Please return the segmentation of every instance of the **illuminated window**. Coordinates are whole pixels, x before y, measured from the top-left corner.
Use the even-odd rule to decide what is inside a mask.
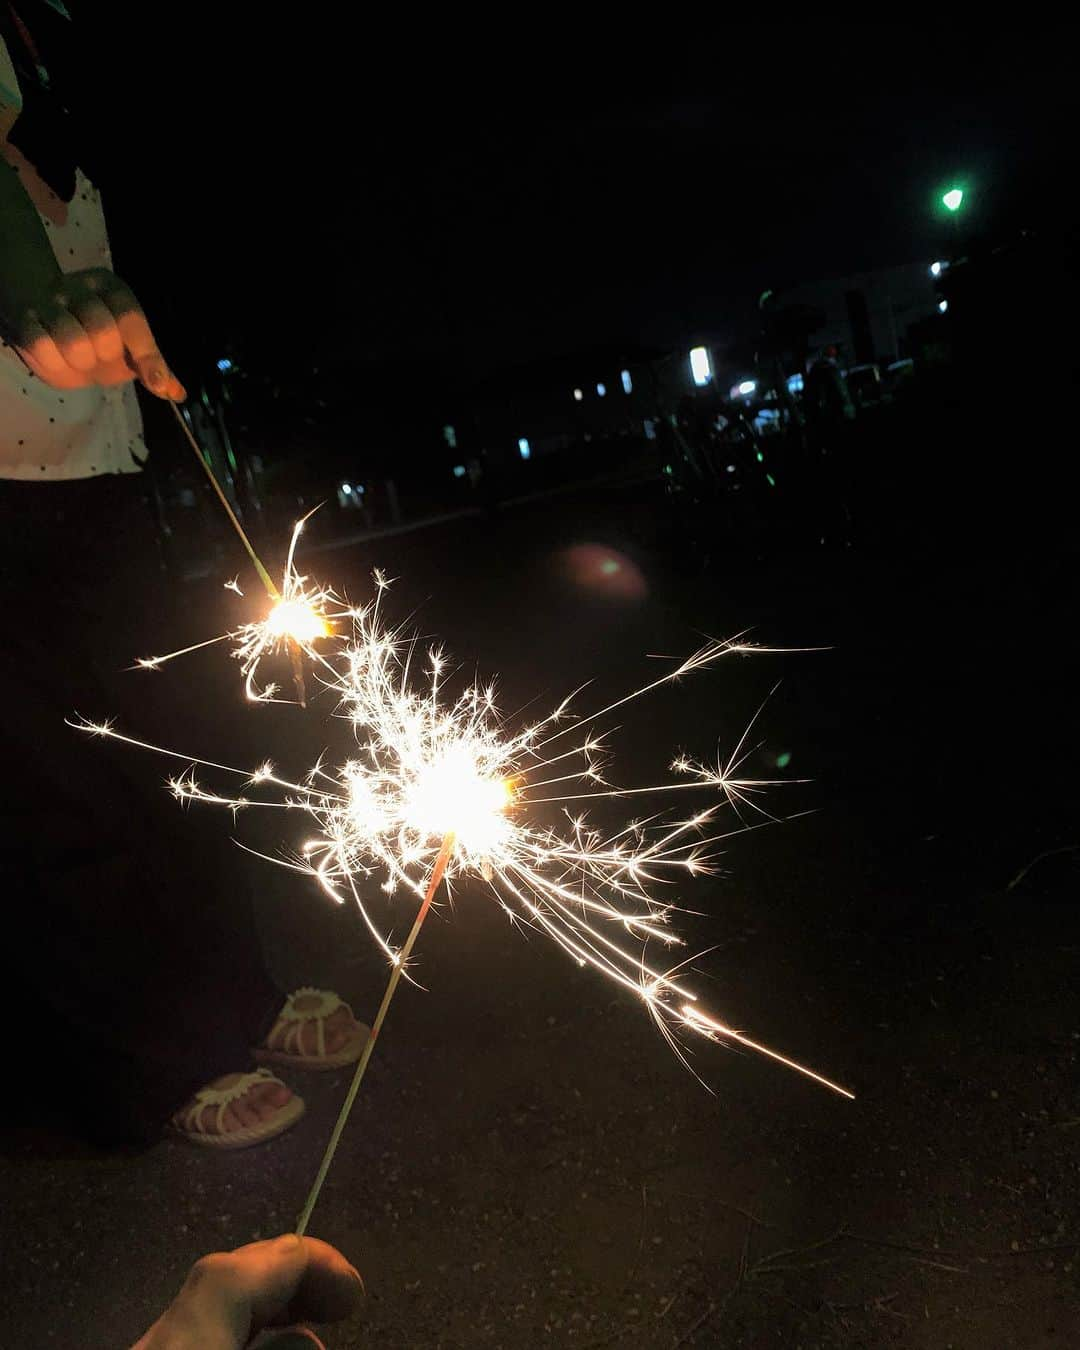
[[[231,360],[227,358],[223,358],[216,362],[217,368],[220,372],[225,373],[231,371],[233,368],[233,364]]]
[[[580,402],[583,400],[583,391],[579,388],[575,388],[573,391],[573,397],[575,401]]]
[[[790,393],[798,393],[803,391],[804,387],[804,377],[800,372],[789,377],[787,381],[787,386]]]
[[[518,439],[518,448],[521,459],[528,460],[531,455],[531,448],[527,438],[522,437]]]
[[[602,383],[598,383],[596,386],[596,392],[599,397],[603,397],[607,394],[606,385]]]
[[[629,395],[632,391],[632,382],[631,375],[629,370],[625,369],[621,371],[621,381],[624,392]]]
[[[708,383],[712,375],[711,363],[708,350],[704,347],[698,347],[691,350],[690,355],[691,372],[695,385],[700,387]]]

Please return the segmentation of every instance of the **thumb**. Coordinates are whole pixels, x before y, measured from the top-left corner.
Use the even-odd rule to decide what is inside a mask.
[[[130,348],[126,348],[125,355],[127,363],[148,392],[160,398],[175,402],[183,402],[188,397],[185,388],[173,373],[156,347],[152,347],[137,354]]]

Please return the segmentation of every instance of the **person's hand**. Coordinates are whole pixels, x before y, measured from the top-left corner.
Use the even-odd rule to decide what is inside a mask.
[[[360,1275],[335,1248],[319,1240],[291,1235],[253,1243],[230,1252],[205,1255],[193,1266],[179,1295],[132,1350],[244,1350],[264,1328],[289,1326],[294,1323],[337,1321],[351,1314],[364,1292]],[[322,1348],[322,1342],[304,1327],[296,1327],[276,1337],[258,1339],[259,1348],[303,1346],[307,1350]]]
[[[38,292],[21,297],[17,312],[10,316],[13,344],[32,371],[54,389],[71,389],[92,386],[113,386],[138,378],[150,392],[164,399],[182,401],[187,395],[161,355],[140,304],[128,286],[108,269],[92,269],[59,275],[36,288]]]

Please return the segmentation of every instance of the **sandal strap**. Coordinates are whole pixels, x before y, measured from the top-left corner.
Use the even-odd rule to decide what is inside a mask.
[[[279,1015],[279,1019],[291,1022],[297,1022],[320,1018],[326,1018],[343,1006],[344,1002],[336,992],[310,987],[303,987],[296,990],[287,997],[284,1007]],[[297,1010],[294,1001],[301,997],[310,997],[318,1000],[317,1006],[305,1011]]]

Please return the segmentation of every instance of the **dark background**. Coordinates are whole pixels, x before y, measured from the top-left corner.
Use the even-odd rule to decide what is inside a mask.
[[[252,366],[284,373],[417,359],[435,388],[608,341],[687,346],[697,328],[738,331],[762,286],[939,255],[957,243],[933,202],[954,177],[972,185],[966,244],[989,250],[1025,226],[1040,243],[969,310],[955,374],[930,400],[855,425],[854,529],[819,536],[814,505],[796,494],[768,531],[716,538],[689,561],[655,482],[571,492],[391,538],[327,545],[304,559],[315,576],[362,596],[375,564],[400,577],[394,600],[471,667],[502,672],[505,707],[553,700],[592,675],[598,703],[651,673],[645,652],[681,653],[750,624],[762,642],[830,650],[741,662],[686,684],[629,720],[618,744],[621,777],[651,782],[676,744],[707,756],[732,743],[777,677],[751,769],[812,780],[779,792],[778,811],[815,813],[732,841],[720,873],[695,889],[688,926],[713,1003],[739,1025],[854,1087],[859,1100],[842,1103],[766,1062],[705,1047],[694,1060],[714,1095],[683,1071],[634,1003],[576,972],[469,892],[423,933],[422,991],[402,991],[317,1214],[315,1231],[340,1245],[369,1277],[368,1313],[327,1341],[342,1346],[797,1346],[1052,1350],[1078,1337],[1077,857],[1073,317],[1066,268],[1072,220],[1069,50],[1061,32],[983,32],[907,20],[854,29],[830,14],[796,27],[698,24],[693,15],[650,15],[587,42],[577,26],[531,12],[474,33],[417,21],[408,33],[349,32],[331,7],[287,11],[270,27],[263,8],[142,10],[121,6],[88,16],[86,60],[119,266],[131,275],[182,375],[235,344]],[[4,1135],[12,1340],[107,1346],[135,1338],[200,1254],[288,1227],[306,1190],[346,1081],[294,1076],[311,1115],[279,1143],[235,1157],[209,1156],[171,1138],[135,1155],[95,1151],[41,1127]],[[266,955],[280,983],[334,986],[369,1016],[384,974],[357,925],[268,866],[258,874]],[[231,666],[211,652],[165,675],[195,719],[183,741],[238,735],[244,710]],[[167,586],[180,641],[214,632],[224,608],[219,576]],[[249,733],[283,763],[308,763],[334,727],[297,712]],[[582,543],[618,560],[642,585],[623,594],[567,563]]]
[[[848,24],[833,16],[786,24],[651,19],[590,32],[588,24],[524,19],[524,27],[431,23],[385,26],[351,7],[287,6],[272,20],[262,5],[143,8],[123,4],[92,8],[80,44],[81,104],[109,193],[117,254],[169,340],[196,347],[238,339],[281,366],[332,355],[349,362],[420,356],[453,374],[478,375],[504,364],[623,338],[664,346],[731,323],[764,287],[933,256],[953,239],[935,206],[936,194],[958,176],[969,185],[973,231],[1056,222],[1071,181],[1069,50],[1048,31],[1001,31],[943,24]]]

